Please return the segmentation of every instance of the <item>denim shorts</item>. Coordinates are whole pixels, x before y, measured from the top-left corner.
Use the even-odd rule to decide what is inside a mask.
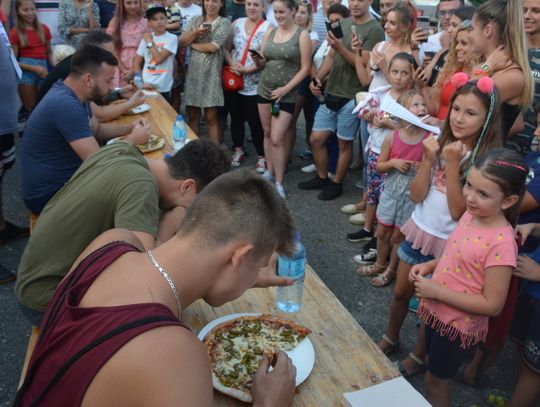
[[[339,111],[335,112],[331,110],[324,104],[319,107],[315,116],[313,127],[313,131],[322,132],[331,132],[335,133],[339,139],[347,141],[353,141],[356,136],[359,127],[360,121],[355,114],[351,113],[355,106],[355,100],[351,99],[348,103],[343,106]]]
[[[397,252],[399,259],[410,265],[414,265],[427,262],[434,259],[434,257],[430,255],[423,255],[419,249],[414,249],[411,242],[405,239],[400,245]]]
[[[43,79],[36,74],[36,73],[23,70],[22,72],[22,76],[19,80],[18,84],[33,85],[39,86],[43,80]],[[48,69],[48,64],[47,60],[42,59],[28,58],[24,57],[20,57],[19,62],[29,65],[36,66],[42,66]]]

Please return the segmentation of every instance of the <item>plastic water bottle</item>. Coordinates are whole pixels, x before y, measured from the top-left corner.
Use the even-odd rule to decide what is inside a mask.
[[[173,125],[172,135],[173,145],[175,152],[183,148],[186,143],[186,136],[187,136],[185,123],[181,114],[178,114],[175,122]]]
[[[143,89],[144,85],[144,83],[141,75],[139,74],[135,74],[133,80],[133,82],[138,89]]]
[[[302,305],[303,290],[305,270],[306,260],[306,253],[305,248],[301,242],[300,238],[300,234],[296,231],[295,240],[295,254],[290,258],[279,255],[278,266],[278,275],[284,277],[295,279],[295,283],[291,286],[277,288],[276,302],[276,306],[280,311],[287,312],[296,312],[300,310]]]

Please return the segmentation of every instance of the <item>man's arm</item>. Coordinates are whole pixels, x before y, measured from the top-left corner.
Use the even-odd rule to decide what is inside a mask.
[[[104,106],[100,106],[92,102],[91,107],[93,116],[100,122],[104,122],[112,120],[118,117],[127,112],[131,109],[145,102],[145,96],[143,91],[137,91],[127,100],[120,103],[116,103]]]
[[[96,140],[93,136],[89,135],[90,136],[82,138],[69,142],[71,147],[83,162],[85,160],[94,153],[99,150],[100,146],[98,144]]]

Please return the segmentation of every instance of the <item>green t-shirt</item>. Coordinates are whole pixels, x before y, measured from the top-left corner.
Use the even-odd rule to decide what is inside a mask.
[[[38,311],[44,311],[60,281],[68,272],[77,258],[88,245],[103,232],[113,228],[122,228],[156,235],[159,219],[159,198],[157,184],[144,157],[132,144],[125,142],[117,142],[103,148],[86,160],[69,181],[48,203],[40,215],[20,262],[15,290],[15,294],[21,303],[31,309]]]
[[[355,67],[347,62],[338,52],[334,52],[333,63],[325,88],[325,92],[332,95],[351,99],[359,92],[368,89],[361,85],[356,73]],[[363,24],[355,25],[357,35],[363,37],[363,49],[371,51],[375,44],[384,40],[384,32],[380,24],[376,20],[372,19]],[[351,30],[352,22],[351,17],[340,20],[342,30],[344,35],[342,40],[345,47],[351,52],[351,48],[352,34]]]
[[[240,3],[236,3],[232,0],[226,0],[225,5],[227,18],[232,22],[239,18],[247,17],[246,16],[246,9],[245,2]]]

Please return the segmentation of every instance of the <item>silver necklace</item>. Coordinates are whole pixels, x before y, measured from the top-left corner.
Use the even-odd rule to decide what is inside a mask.
[[[159,264],[152,254],[151,250],[147,250],[147,254],[151,262],[165,279],[173,292],[173,294],[175,298],[178,311],[178,317],[180,320],[181,314],[181,305],[179,296],[174,283],[172,279],[168,274]]]

